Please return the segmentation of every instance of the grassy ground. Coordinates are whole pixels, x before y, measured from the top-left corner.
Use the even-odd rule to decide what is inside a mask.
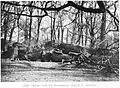
[[[109,77],[102,76],[96,69],[80,68],[74,68],[74,65],[64,65],[60,63],[48,62],[33,62],[23,61],[17,62],[13,62],[9,60],[3,60],[2,58],[1,62],[2,60],[1,77],[1,81],[4,82],[61,82],[65,81],[65,82],[69,81],[67,82],[71,82],[75,81],[73,82],[88,81],[116,81],[120,80],[114,75],[112,75]]]

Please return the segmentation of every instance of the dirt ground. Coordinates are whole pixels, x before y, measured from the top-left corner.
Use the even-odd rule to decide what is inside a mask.
[[[1,63],[2,63],[1,68],[1,81],[4,82],[65,82],[63,81],[68,82],[72,82],[89,81],[117,81],[120,79],[114,75],[112,75],[109,77],[102,76],[96,69],[79,68],[75,68],[74,65],[70,65],[66,64],[66,66],[64,63],[64,65],[60,63],[48,62],[42,62],[36,61],[38,62],[19,61],[20,62],[16,61],[4,60],[2,58]]]

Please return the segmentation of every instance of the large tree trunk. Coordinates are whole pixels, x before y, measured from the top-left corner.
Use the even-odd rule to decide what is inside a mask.
[[[93,20],[92,13],[90,13],[91,18],[90,19],[90,24],[91,22],[90,27],[90,33],[91,39],[90,43],[91,43],[90,47],[93,48],[94,46],[94,30],[93,26],[93,22],[92,18]]]
[[[102,16],[102,21],[101,19],[102,22],[101,27],[100,40],[101,41],[103,41],[105,38],[105,33],[106,21],[106,13],[103,13]],[[100,47],[104,47],[104,43],[103,42],[100,46]]]
[[[106,13],[103,13],[102,18],[101,22],[102,20],[101,29],[100,39],[102,42],[105,38],[105,33],[106,21]]]

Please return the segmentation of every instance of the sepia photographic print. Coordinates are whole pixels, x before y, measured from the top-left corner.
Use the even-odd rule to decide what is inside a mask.
[[[1,52],[0,50],[1,56],[1,82],[119,82],[119,15],[118,17],[119,4],[118,0],[110,1],[86,1],[88,0],[64,1],[19,1],[1,1],[1,18],[0,16],[1,22]]]

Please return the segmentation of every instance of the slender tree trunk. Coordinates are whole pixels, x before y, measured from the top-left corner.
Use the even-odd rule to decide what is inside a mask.
[[[58,27],[58,45],[60,42],[60,29]]]
[[[37,34],[37,44],[39,41],[39,32],[40,26],[42,19],[43,18],[39,19],[38,17],[38,23]]]
[[[16,20],[14,20],[13,28],[12,28],[10,33],[9,42],[13,41],[12,40],[13,31],[14,31],[16,23]],[[15,8],[14,9],[15,11]],[[14,17],[15,19],[15,16]]]
[[[81,27],[79,26],[81,22],[80,19],[80,13],[78,13],[78,25],[79,23],[78,28],[78,34],[79,32],[78,38],[78,42],[77,40],[78,44],[79,45],[80,45],[80,41],[81,35],[80,37],[81,33]]]
[[[61,32],[61,43],[63,43],[63,37],[64,31],[62,27]]]
[[[15,26],[15,21],[13,27],[14,28],[12,28],[10,33],[9,42],[13,41],[12,40],[13,30],[14,32]]]
[[[64,30],[62,26],[62,16],[59,16],[60,20],[60,24],[61,30],[61,43],[63,43],[63,38]]]
[[[55,16],[55,12],[54,14],[53,25],[52,29],[53,27],[53,40],[55,40],[55,19],[56,21]]]
[[[28,45],[28,35],[27,22],[27,15],[26,17],[26,21],[25,24],[26,22],[25,27],[26,25],[24,32],[24,38],[27,45]]]
[[[28,32],[27,27],[24,32],[25,32],[24,35],[25,41],[28,41]]]
[[[39,43],[39,36],[40,26],[42,19],[43,18],[38,17],[38,19],[37,17],[38,21],[37,34],[37,38],[36,42]],[[39,11],[40,10],[37,10],[38,16],[39,14],[41,15],[43,11],[41,10],[40,14]],[[42,7],[43,7],[43,3],[41,2],[40,2]],[[38,5],[39,5],[39,4],[38,3]]]
[[[53,39],[53,30],[52,21],[52,17],[51,19],[51,42]],[[51,12],[51,18],[52,16],[52,10]]]
[[[19,42],[20,32],[19,34],[20,30],[19,25],[19,20],[21,15],[20,15],[18,15],[17,22],[18,31],[18,35],[17,42]],[[17,13],[19,14],[19,10],[21,8],[17,8]],[[23,9],[20,13],[21,14],[23,13],[21,12],[23,12],[25,7],[23,7]],[[15,7],[14,10],[16,9]]]
[[[18,31],[18,35],[17,42],[19,42],[19,17],[17,21]]]
[[[81,11],[81,24],[83,25],[83,11]],[[83,31],[82,32],[82,37],[81,35],[82,39],[81,38],[82,41],[82,45],[84,45],[84,40]],[[84,26],[81,26],[81,30],[83,30],[83,27]]]
[[[32,24],[32,17],[30,17],[30,22],[29,35],[29,47],[31,43],[31,36]],[[33,8],[30,8],[30,16],[32,16],[33,10]]]
[[[62,21],[61,24],[61,43],[63,43],[63,35],[64,31],[62,25]]]
[[[75,32],[76,27],[75,24],[76,26],[76,22],[74,25],[73,32],[71,40],[71,44],[75,43],[74,42]]]
[[[87,37],[85,37],[85,47],[87,44]],[[86,30],[85,35],[88,35],[88,31],[86,26]]]
[[[91,22],[90,26],[90,30],[91,42],[90,40],[91,44],[90,47],[93,48],[94,46],[94,32],[93,23],[92,18],[93,20],[92,13],[90,13],[91,18],[90,19],[90,24]]]
[[[52,18],[51,19],[51,41],[54,40],[55,40],[55,13],[54,12],[54,17]],[[52,13],[51,11],[51,15],[52,17]]]
[[[79,25],[78,24],[78,33],[79,33],[77,43],[78,41],[78,45],[80,45],[80,42],[83,46],[84,39],[83,38],[85,37],[82,36],[83,34],[82,28],[84,27],[80,26],[79,26],[80,25],[82,25],[83,23],[83,12],[81,10],[81,14],[78,14],[78,22]]]
[[[67,34],[66,39],[66,43],[68,43],[68,31],[69,31],[67,27]]]
[[[78,14],[78,12],[75,16],[74,24],[72,37],[71,39],[71,43],[72,45],[75,41],[75,33],[77,25],[76,22],[77,24],[77,19],[76,21]]]
[[[29,35],[29,45],[31,42],[31,31],[32,21],[32,17],[30,17],[30,24]]]
[[[83,38],[82,34],[83,36],[82,26],[81,27],[79,25],[81,24],[82,25],[83,23],[83,11],[80,11],[80,13],[78,13],[78,24],[79,24],[78,27],[78,34],[79,32],[77,43],[78,41],[78,45],[80,45],[81,42],[82,44],[83,46],[83,40],[84,42]],[[84,1],[82,1],[81,6],[85,5],[84,4]],[[79,4],[80,6],[80,2],[79,0]],[[78,12],[79,12],[79,11],[78,10]],[[81,40],[81,41],[80,42],[80,40]]]
[[[6,49],[5,46],[6,48],[6,42],[7,36],[8,26],[8,22],[6,21],[9,21],[9,15],[5,18],[4,22],[4,26],[5,24],[4,29],[4,38],[3,43],[4,41],[3,45],[4,43],[3,47],[3,51],[7,50]],[[7,23],[7,24],[6,25],[6,23]]]
[[[17,23],[18,31],[18,35],[17,42],[19,42],[19,38],[20,36],[19,33],[20,35],[19,31],[20,33],[19,24],[20,14],[17,19]],[[17,10],[17,13],[19,13],[19,7]],[[22,12],[21,11],[21,13],[22,13]]]
[[[7,31],[5,31],[4,36],[4,46],[3,51],[7,50],[5,49],[6,45],[7,33]]]
[[[30,24],[29,35],[29,42],[31,39],[31,33],[32,21],[32,17],[30,17]]]

